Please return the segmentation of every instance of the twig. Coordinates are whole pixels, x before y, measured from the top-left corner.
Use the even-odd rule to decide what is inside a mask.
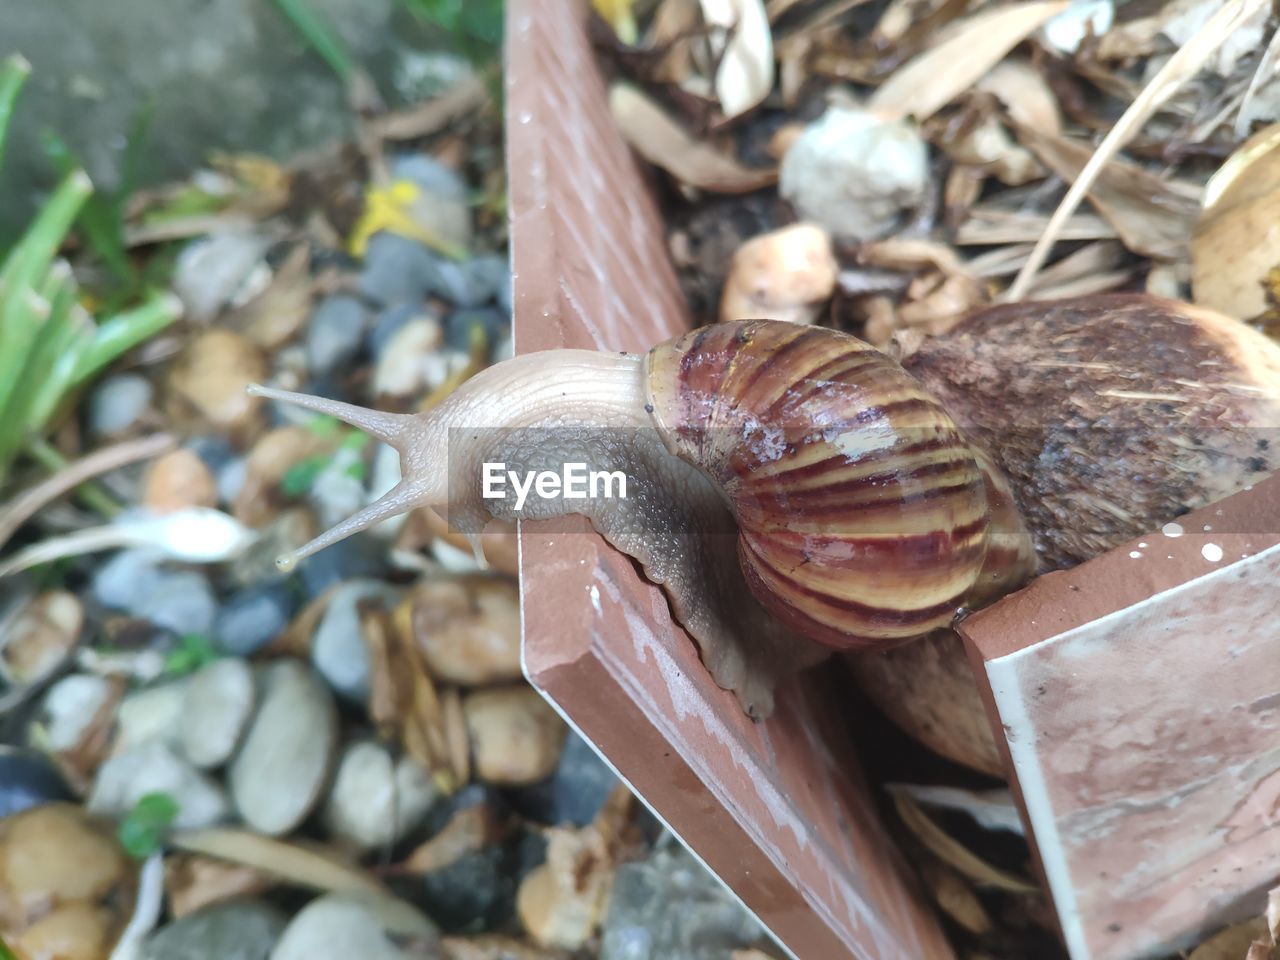
[[[169,434],[157,434],[148,437],[127,441],[99,450],[61,468],[50,477],[20,494],[0,508],[0,548],[33,515],[44,506],[91,478],[136,461],[153,457],[172,449],[176,440]]]
[[[1179,48],[1141,92],[1105,137],[1073,183],[1050,220],[1027,262],[1001,300],[1009,302],[1025,297],[1064,226],[1077,209],[1104,168],[1139,131],[1149,118],[1189,80],[1243,22],[1264,6],[1268,0],[1228,0],[1186,44]]]
[[[122,508],[105,491],[95,484],[87,482],[77,486],[76,495],[88,507],[99,514],[105,519],[110,519],[119,513]],[[66,458],[44,439],[39,437],[29,440],[24,449],[31,458],[55,475],[66,469],[68,465]]]
[[[367,123],[370,133],[382,140],[408,140],[433,134],[460,118],[480,108],[492,99],[488,88],[480,76],[471,74],[437,97],[409,108],[388,113],[370,118]]]

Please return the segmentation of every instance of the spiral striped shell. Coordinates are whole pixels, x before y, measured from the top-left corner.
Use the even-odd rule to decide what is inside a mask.
[[[711,325],[653,348],[646,359],[650,410],[671,452],[701,468],[721,485],[738,522],[738,555],[753,593],[777,619],[810,638],[841,649],[886,646],[950,623],[983,575],[991,528],[987,486],[977,457],[945,410],[893,360],[854,337],[832,330],[771,321],[739,321]]]

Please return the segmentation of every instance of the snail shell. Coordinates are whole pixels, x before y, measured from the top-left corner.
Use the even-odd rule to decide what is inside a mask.
[[[979,456],[943,408],[898,363],[858,339],[832,330],[770,321],[742,321],[706,327],[653,348],[646,359],[648,396],[653,416],[670,451],[706,472],[721,488],[739,525],[738,556],[751,591],[777,620],[809,638],[837,648],[882,646],[920,636],[947,623],[982,589],[983,578],[1005,580],[1020,554],[997,546],[990,489]]]

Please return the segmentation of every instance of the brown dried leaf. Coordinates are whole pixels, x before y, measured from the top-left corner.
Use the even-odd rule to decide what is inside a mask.
[[[444,730],[450,765],[457,783],[462,784],[468,783],[471,778],[470,745],[469,737],[461,695],[457,688],[446,688],[441,697]]]
[[[1024,58],[1009,58],[998,64],[977,82],[977,89],[992,95],[1002,104],[1012,120],[1031,128],[1049,133],[1057,133],[1061,131],[1062,122],[1057,99],[1041,72]]]
[[[654,101],[629,84],[615,83],[610,90],[610,107],[614,118],[629,143],[645,158],[690,186],[722,193],[746,193],[777,183],[777,170],[772,168],[747,168],[731,157],[690,135]]]
[[[921,870],[935,900],[943,911],[965,929],[978,936],[988,932],[993,928],[992,920],[976,895],[967,883],[953,871],[936,863],[923,864]]]
[[[1272,228],[1280,211],[1280,124],[1263,129],[1243,144],[1212,177],[1205,189],[1205,208],[1195,228],[1192,243],[1192,283],[1195,302],[1243,320],[1257,317],[1269,307],[1264,282],[1269,272],[1280,263],[1280,242]]]
[[[1035,893],[1040,889],[1030,881],[990,864],[969,850],[950,836],[929,817],[909,794],[899,791],[893,794],[895,806],[902,820],[920,842],[943,862],[977,884],[1013,893]]]
[[[1198,188],[1159,177],[1134,164],[1114,158],[1103,169],[1087,192],[1088,199],[1115,228],[1121,239],[1131,251],[1158,259],[1176,259],[1186,253],[1198,211]],[[1018,124],[1015,129],[1019,140],[1042,162],[1067,182],[1075,182],[1096,150],[1087,143],[1070,137],[1045,133]]]
[[[333,849],[317,844],[284,841],[237,828],[210,828],[174,835],[170,841],[171,847],[248,867],[292,885],[314,890],[337,893],[349,893],[366,899],[390,932],[418,936],[427,922],[416,907],[393,896],[364,870],[340,857]]]
[[[962,246],[1020,243],[1034,243],[1042,234],[1050,219],[1048,215],[1007,209],[991,204],[975,206],[971,209],[969,217],[957,232],[955,242]],[[1115,238],[1118,234],[1115,228],[1102,217],[1087,212],[1073,214],[1059,234],[1061,240],[1091,240]]]
[[[227,326],[240,331],[265,349],[276,349],[294,337],[302,328],[311,313],[313,293],[313,284],[310,274],[310,252],[306,244],[299,244],[291,252],[276,272],[268,286],[248,303],[229,313],[224,321]]]
[[[1251,945],[1261,937],[1267,936],[1266,921],[1260,918],[1232,926],[1215,935],[1191,952],[1187,960],[1242,960],[1248,951],[1251,955],[1245,960],[1254,960],[1251,951]]]
[[[244,480],[232,504],[232,515],[241,522],[253,528],[261,527],[275,516],[284,498],[278,487],[289,469],[306,459],[331,452],[336,447],[336,440],[319,434],[302,426],[286,426],[269,431],[256,442],[246,459]]]
[[[867,105],[872,111],[899,119],[911,116],[922,122],[961,94],[969,90],[1013,49],[1048,19],[1070,5],[1062,0],[1038,0],[1034,2],[1006,5],[972,15],[948,30],[943,40],[896,71],[871,97]]]
[[[97,770],[108,757],[112,748],[116,724],[117,709],[128,687],[123,677],[109,677],[109,692],[82,731],[76,743],[68,749],[55,754],[53,760],[75,793],[83,797],[89,793],[93,785]]]
[[[174,917],[179,918],[215,903],[243,896],[253,896],[271,889],[276,883],[271,877],[251,867],[232,864],[206,856],[171,853],[165,860],[165,888]]]

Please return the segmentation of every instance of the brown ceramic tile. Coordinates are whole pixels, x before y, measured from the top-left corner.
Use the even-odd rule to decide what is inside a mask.
[[[993,722],[1007,734],[1007,754],[1073,960],[1120,960],[1169,954],[1233,919],[1258,914],[1280,868],[1280,560],[1280,478],[1278,474],[1257,487],[1187,516],[1073,570],[1047,576],[961,625],[983,682]]]
[[[687,634],[673,624],[664,594],[641,577],[633,563],[603,542],[586,523],[557,521],[553,529],[525,523],[520,538],[526,673],[668,824],[800,960],[946,960],[953,957],[932,914],[917,899],[874,811],[839,714],[840,694],[817,672],[780,691],[776,715],[764,725],[749,722],[731,695],[710,681]],[[668,259],[661,222],[632,155],[609,119],[602,78],[584,34],[585,6],[570,0],[512,0],[509,15],[508,125],[517,347],[521,352],[562,346],[642,350],[690,326],[689,315]]]

